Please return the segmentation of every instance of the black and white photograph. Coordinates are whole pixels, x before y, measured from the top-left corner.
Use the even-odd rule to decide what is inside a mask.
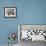
[[[5,17],[8,18],[6,17],[11,18],[16,18],[16,7],[5,7],[4,10],[4,17]]]

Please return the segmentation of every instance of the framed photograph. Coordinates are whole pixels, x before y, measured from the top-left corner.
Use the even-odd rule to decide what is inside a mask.
[[[7,18],[16,18],[16,7],[5,7],[4,10],[4,17]]]

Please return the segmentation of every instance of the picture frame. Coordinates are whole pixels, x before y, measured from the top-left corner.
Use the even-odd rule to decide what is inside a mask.
[[[17,8],[15,7],[4,7],[4,18],[16,18],[17,16]]]

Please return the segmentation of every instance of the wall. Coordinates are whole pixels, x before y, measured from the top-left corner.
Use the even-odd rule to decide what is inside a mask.
[[[20,15],[21,19],[20,17],[20,23],[23,24],[23,23],[26,24],[46,24],[46,0],[24,0],[22,1],[21,2],[21,7],[20,5],[21,9],[20,7],[21,11],[21,17]]]
[[[17,33],[18,32],[17,28],[17,24],[46,24],[46,0],[0,0],[0,44],[4,44],[9,42],[8,41],[7,37],[10,31],[11,32],[16,32]],[[15,6],[13,7],[17,7],[17,18],[4,18],[4,7],[10,7],[8,6],[12,7]],[[16,42],[17,44],[17,39]]]
[[[4,7],[17,7],[15,1],[16,0],[1,0],[0,3],[0,44],[7,44],[9,42],[8,39],[8,34],[11,32],[16,32],[16,35],[18,31],[17,30],[17,24],[19,23],[18,19],[19,21],[19,16],[16,17],[18,18],[4,18]],[[17,43],[17,41],[18,43],[17,38],[15,42]]]

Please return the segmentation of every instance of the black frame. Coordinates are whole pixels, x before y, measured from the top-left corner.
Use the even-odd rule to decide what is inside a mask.
[[[15,7],[4,7],[4,18],[16,18],[17,16],[17,8]],[[5,8],[15,8],[16,10],[16,16],[14,17],[6,17],[5,14]]]

